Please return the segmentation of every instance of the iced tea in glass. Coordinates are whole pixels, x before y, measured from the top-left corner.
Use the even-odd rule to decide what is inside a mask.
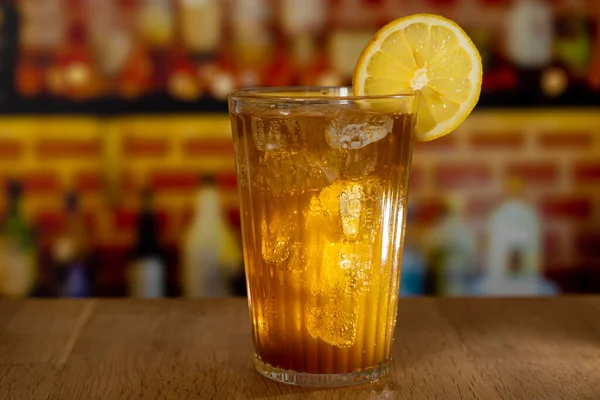
[[[417,104],[413,94],[365,97],[353,97],[351,88],[280,88],[239,90],[230,95],[230,107],[242,221],[242,230],[249,302],[255,348],[255,366],[262,375],[291,384],[330,386],[366,382],[378,379],[389,370],[396,317],[410,165]]]

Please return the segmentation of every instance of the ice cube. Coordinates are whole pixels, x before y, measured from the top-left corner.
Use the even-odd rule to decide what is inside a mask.
[[[310,335],[334,346],[342,348],[352,346],[356,338],[357,313],[360,299],[359,295],[368,291],[370,285],[372,264],[372,246],[366,243],[333,242],[324,247],[319,272],[312,275],[309,281],[310,289],[310,298],[306,323]]]
[[[343,295],[339,295],[335,293],[330,293],[327,295],[311,297],[309,301],[306,323],[308,332],[313,338],[320,339],[333,346],[340,348],[347,348],[352,346],[356,342],[358,309],[358,305],[356,300]]]
[[[309,276],[309,280],[318,280],[318,275],[322,262],[323,253],[326,246],[331,242],[338,242],[343,239],[340,231],[339,224],[329,216],[322,206],[318,196],[315,195],[311,198],[309,208],[305,215],[305,220],[302,243],[304,251],[303,258]]]
[[[374,171],[377,165],[378,155],[378,150],[376,146],[369,146],[357,150],[335,149],[330,149],[321,155],[321,168],[327,175],[330,182],[340,177],[350,179],[366,177]]]
[[[375,214],[363,207],[375,207],[368,202],[379,189],[379,180],[365,179],[364,181],[354,182],[339,180],[321,191],[320,196],[312,196],[306,218],[303,260],[306,264],[305,281],[304,285],[308,284],[309,306],[306,315],[307,328],[310,335],[336,347],[345,348],[352,346],[356,339],[356,330],[359,296],[369,290],[373,265],[374,245],[370,241],[374,231],[367,229],[375,226],[367,216]],[[367,241],[347,240],[350,232],[355,239],[370,236]]]
[[[360,178],[368,175],[375,170],[377,163],[377,147],[373,146],[370,146],[359,150],[348,150],[345,155],[344,162],[340,170],[342,176],[346,178]]]
[[[267,151],[274,152],[296,150],[300,149],[304,143],[304,133],[296,119],[292,118],[267,116],[252,116],[251,129],[254,142],[258,150],[265,152]]]
[[[257,176],[253,183],[256,189],[275,195],[291,195],[319,190],[330,183],[330,176],[334,176],[331,171],[326,169],[322,164],[318,156],[306,150],[279,152],[266,152],[260,156]]]
[[[382,189],[379,179],[375,177],[369,177],[358,180],[338,180],[322,190],[319,196],[320,204],[327,215],[334,220],[329,223],[341,223],[344,238],[349,241],[371,241],[379,226],[378,221],[380,214]]]
[[[303,279],[303,274],[306,269],[305,254],[305,245],[297,238],[301,233],[299,229],[296,211],[292,209],[281,210],[281,204],[271,204],[268,211],[261,222],[261,252],[264,263],[275,268],[271,269],[275,273],[280,284],[288,283],[293,287],[299,288]]]
[[[260,341],[265,344],[275,344],[281,341],[281,336],[279,331],[276,326],[275,322],[279,319],[279,314],[277,306],[278,302],[275,292],[273,292],[266,295],[253,297],[253,307],[255,311],[255,322],[256,332]]]
[[[368,243],[358,242],[339,242],[337,243],[330,243],[324,250],[321,269],[321,275],[319,279],[318,286],[325,292],[333,290],[341,290],[342,294],[355,295],[366,291],[369,287],[372,263],[372,245]]]
[[[394,120],[389,116],[350,109],[345,109],[340,111],[332,121],[326,132],[326,139],[330,146],[335,149],[359,149],[384,138],[392,131]]]
[[[341,193],[339,199],[339,207],[343,231],[346,238],[350,240],[354,240],[358,234],[360,227],[361,211],[363,207],[363,199],[364,195],[361,185],[351,185],[344,188]]]
[[[273,264],[277,264],[285,262],[288,258],[290,254],[290,248],[291,236],[294,231],[294,227],[291,221],[283,213],[275,212],[270,215],[266,216],[261,223],[262,249],[262,257],[265,262]]]

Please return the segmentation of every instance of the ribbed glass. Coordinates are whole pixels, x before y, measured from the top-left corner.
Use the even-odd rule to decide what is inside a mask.
[[[307,385],[344,385],[377,379],[388,371],[395,327],[410,164],[417,103],[413,95],[366,97],[352,97],[348,88],[283,88],[239,91],[230,96],[230,107],[240,199],[245,264],[257,368],[264,376],[288,383]]]

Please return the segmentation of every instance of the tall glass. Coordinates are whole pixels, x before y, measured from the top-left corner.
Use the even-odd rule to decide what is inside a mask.
[[[274,88],[240,90],[231,94],[229,100],[240,200],[245,264],[257,370],[263,375],[278,381],[300,385],[336,386],[377,380],[389,371],[396,316],[407,200],[407,194],[417,102],[413,94],[387,96],[353,97],[351,88]]]

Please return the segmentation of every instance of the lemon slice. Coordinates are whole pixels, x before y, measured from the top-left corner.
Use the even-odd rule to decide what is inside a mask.
[[[353,81],[355,95],[380,95],[405,93],[414,91],[419,93],[419,106],[416,133],[416,140],[427,141],[446,135],[458,127],[472,111],[479,98],[482,80],[482,65],[479,53],[467,34],[454,22],[440,16],[427,14],[418,14],[396,20],[388,24],[378,31],[363,51],[358,61],[354,72]]]

